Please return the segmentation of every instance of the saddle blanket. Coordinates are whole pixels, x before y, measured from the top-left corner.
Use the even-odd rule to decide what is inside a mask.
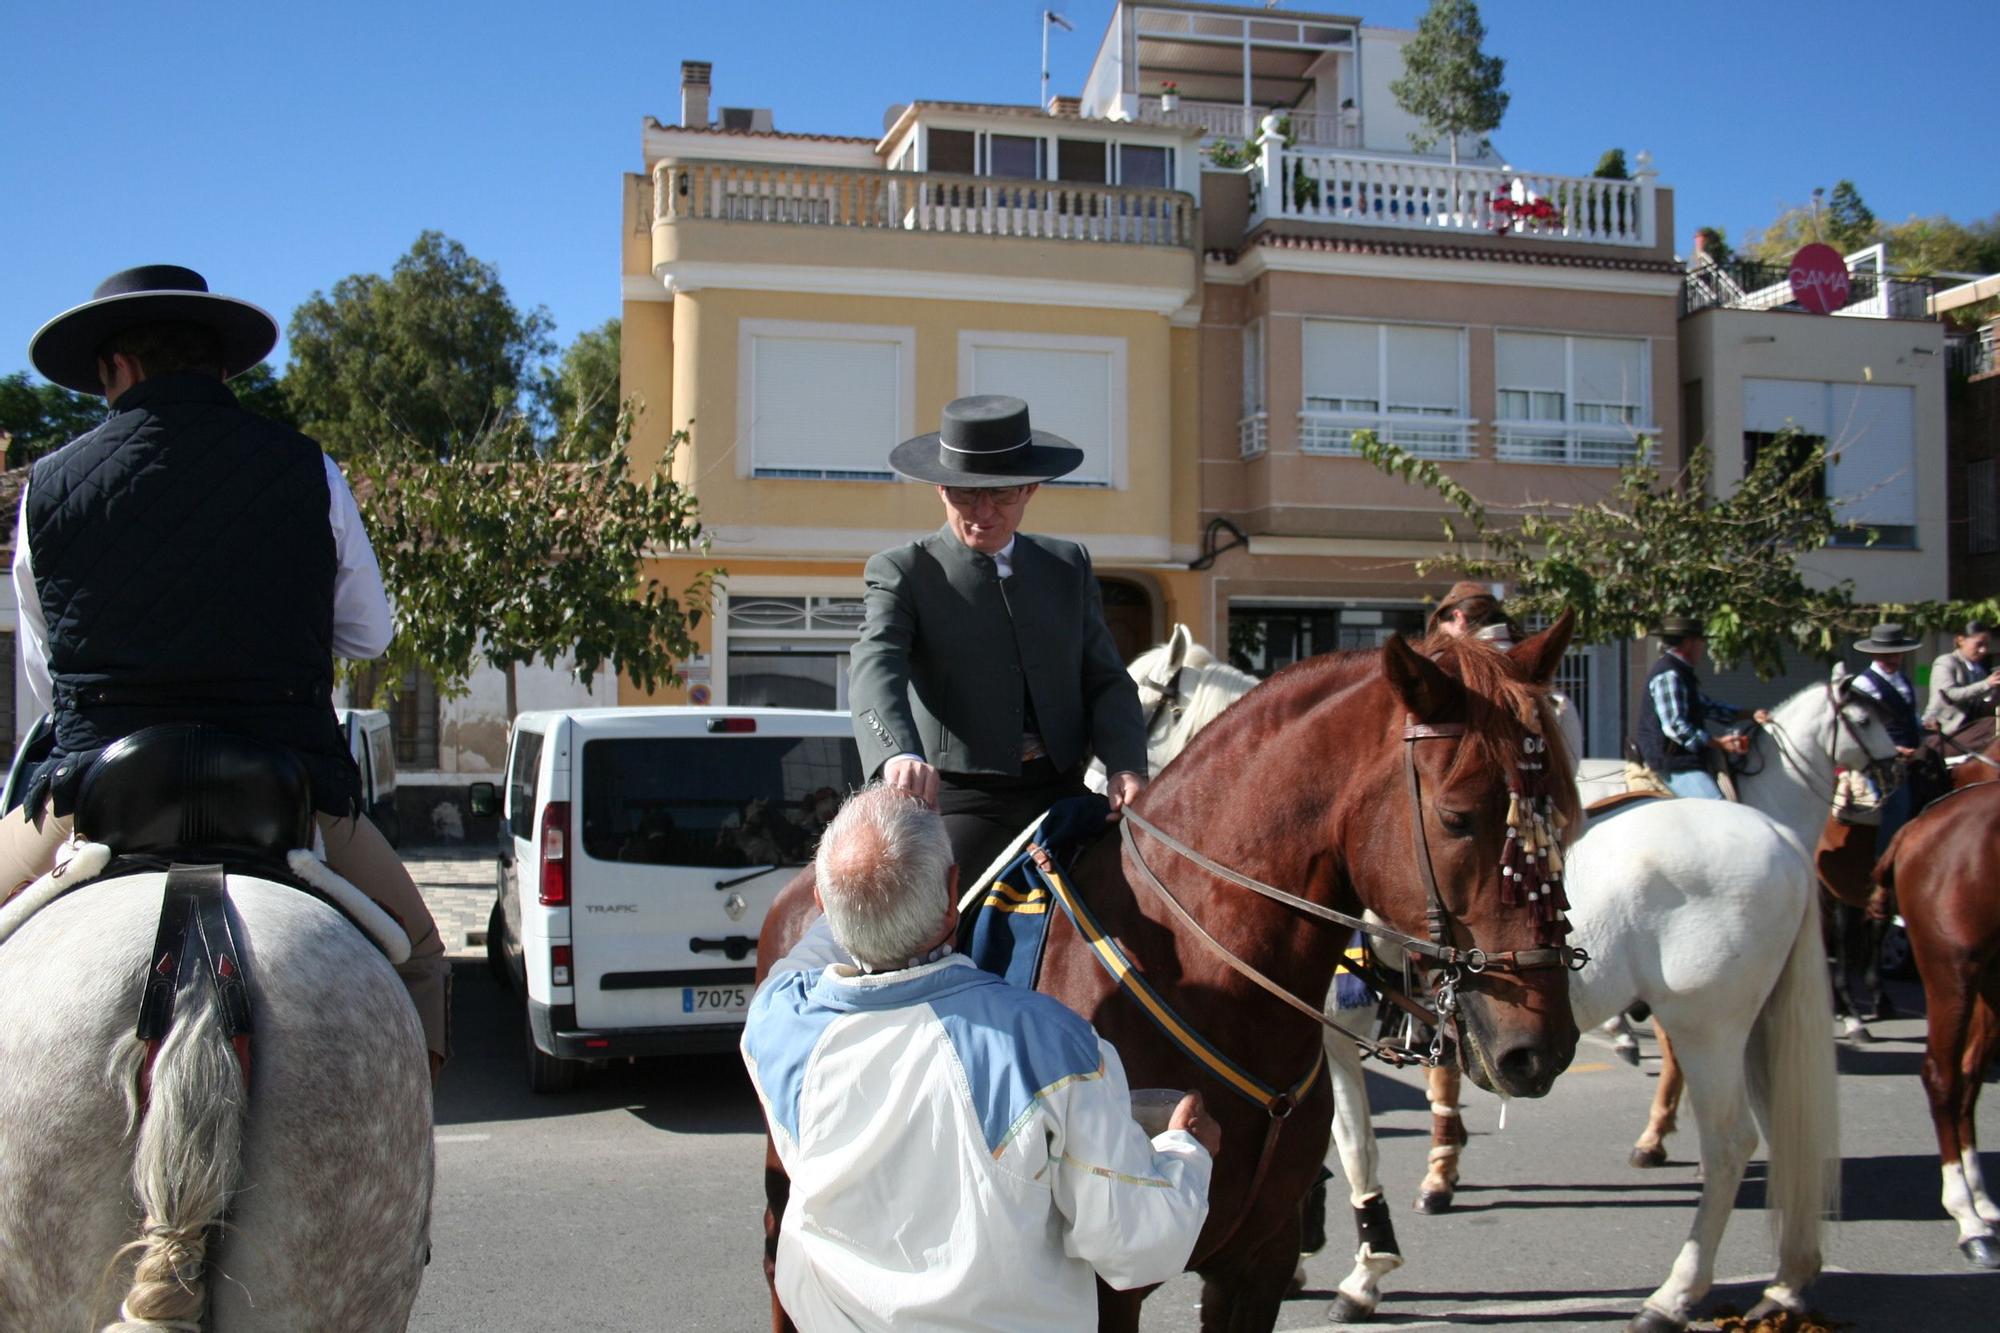
[[[1040,864],[1044,859],[1064,873],[1076,857],[1107,830],[1108,802],[1098,794],[1057,801],[1031,833],[1022,852],[995,873],[962,914],[957,948],[982,969],[1020,987],[1032,989],[1038,979],[1051,919],[1060,911]]]

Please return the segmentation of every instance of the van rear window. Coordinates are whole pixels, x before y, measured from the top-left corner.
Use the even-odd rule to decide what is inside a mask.
[[[583,850],[599,861],[730,869],[760,865],[803,863],[811,858],[819,836],[849,791],[863,784],[859,756],[851,737],[745,736],[741,737],[591,740],[583,746]]]

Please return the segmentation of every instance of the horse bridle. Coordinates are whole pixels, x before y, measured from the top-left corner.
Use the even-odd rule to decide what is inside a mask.
[[[1833,733],[1827,747],[1827,758],[1831,767],[1839,767],[1838,750],[1840,736],[1845,733],[1868,759],[1864,772],[1885,789],[1895,786],[1900,779],[1890,782],[1904,762],[1898,754],[1876,758],[1845,713],[1842,698],[1836,695],[1836,682],[1829,680],[1824,687],[1833,716]],[[1761,730],[1771,735],[1782,756],[1789,758],[1805,777],[1806,769],[1802,761],[1793,757],[1799,748],[1786,729],[1773,721],[1760,724]],[[1850,682],[1843,687],[1850,696],[1857,697],[1865,708],[1874,708],[1879,702],[1853,688]],[[1837,789],[1824,793],[1830,805],[1837,797]]]
[[[1202,854],[1127,807],[1121,820],[1120,841],[1150,888],[1161,898],[1175,918],[1223,958],[1230,967],[1300,1013],[1356,1042],[1364,1054],[1398,1067],[1413,1063],[1435,1067],[1443,1058],[1446,1028],[1456,1022],[1458,989],[1466,976],[1488,972],[1515,973],[1551,967],[1579,970],[1589,962],[1587,950],[1565,945],[1490,953],[1479,948],[1459,949],[1448,942],[1449,915],[1438,888],[1424,824],[1421,781],[1415,762],[1416,742],[1463,737],[1464,724],[1424,724],[1408,718],[1402,734],[1405,776],[1410,796],[1414,854],[1426,896],[1427,940],[1327,907],[1247,876]],[[1400,946],[1406,953],[1432,960],[1438,972],[1429,1004],[1411,993],[1392,998],[1434,1029],[1428,1050],[1385,1043],[1352,1031],[1238,957],[1196,921],[1147,862],[1136,841],[1135,827],[1208,874],[1297,911]]]

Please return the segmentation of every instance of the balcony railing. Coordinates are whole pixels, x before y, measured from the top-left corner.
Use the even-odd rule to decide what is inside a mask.
[[[1649,440],[1657,433],[1624,426],[1606,427],[1557,422],[1499,422],[1495,422],[1496,460],[1503,462],[1539,463],[1578,466],[1619,466],[1640,459],[1641,439]],[[1651,457],[1651,443],[1646,443],[1646,457]]]
[[[1711,308],[1805,312],[1793,296],[1788,265],[1733,261],[1727,264],[1701,263],[1684,276],[1680,306],[1683,315]],[[1866,270],[1849,270],[1847,301],[1835,314],[1859,317],[1924,319],[1933,284],[1929,278],[1888,275]]]
[[[1159,96],[1141,97],[1139,117],[1144,121],[1199,128],[1210,135],[1241,142],[1253,140],[1260,134],[1263,118],[1274,115],[1289,124],[1290,136],[1301,145],[1332,148],[1359,148],[1361,141],[1359,114],[1276,109],[1256,106],[1245,108],[1239,104],[1181,100],[1173,111],[1163,110]]]
[[[1253,169],[1253,221],[1293,220],[1452,233],[1509,234],[1530,239],[1645,247],[1655,245],[1655,203],[1652,172],[1632,181],[1522,173],[1497,168],[1309,149],[1303,144],[1288,149],[1268,142]]]
[[[653,168],[653,220],[670,223],[699,220],[859,229],[880,229],[1121,244],[1192,247],[1195,243],[1195,201],[1185,193],[1163,189],[958,175],[709,160],[666,160]]]
[[[1357,414],[1308,409],[1299,413],[1300,452],[1314,455],[1357,456],[1352,437],[1358,431],[1367,430],[1423,459],[1458,460],[1470,458],[1469,429],[1475,423],[1470,419],[1407,414]]]
[[[1268,449],[1268,414],[1262,410],[1239,419],[1239,456],[1246,459],[1262,456]]]

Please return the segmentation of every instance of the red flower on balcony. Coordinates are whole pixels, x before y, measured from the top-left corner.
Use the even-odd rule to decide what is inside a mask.
[[[1502,191],[1492,197],[1491,206],[1494,216],[1493,226],[1496,233],[1503,235],[1518,229],[1558,220],[1561,214],[1554,202],[1544,197],[1533,197],[1523,200],[1516,200],[1510,192]]]

